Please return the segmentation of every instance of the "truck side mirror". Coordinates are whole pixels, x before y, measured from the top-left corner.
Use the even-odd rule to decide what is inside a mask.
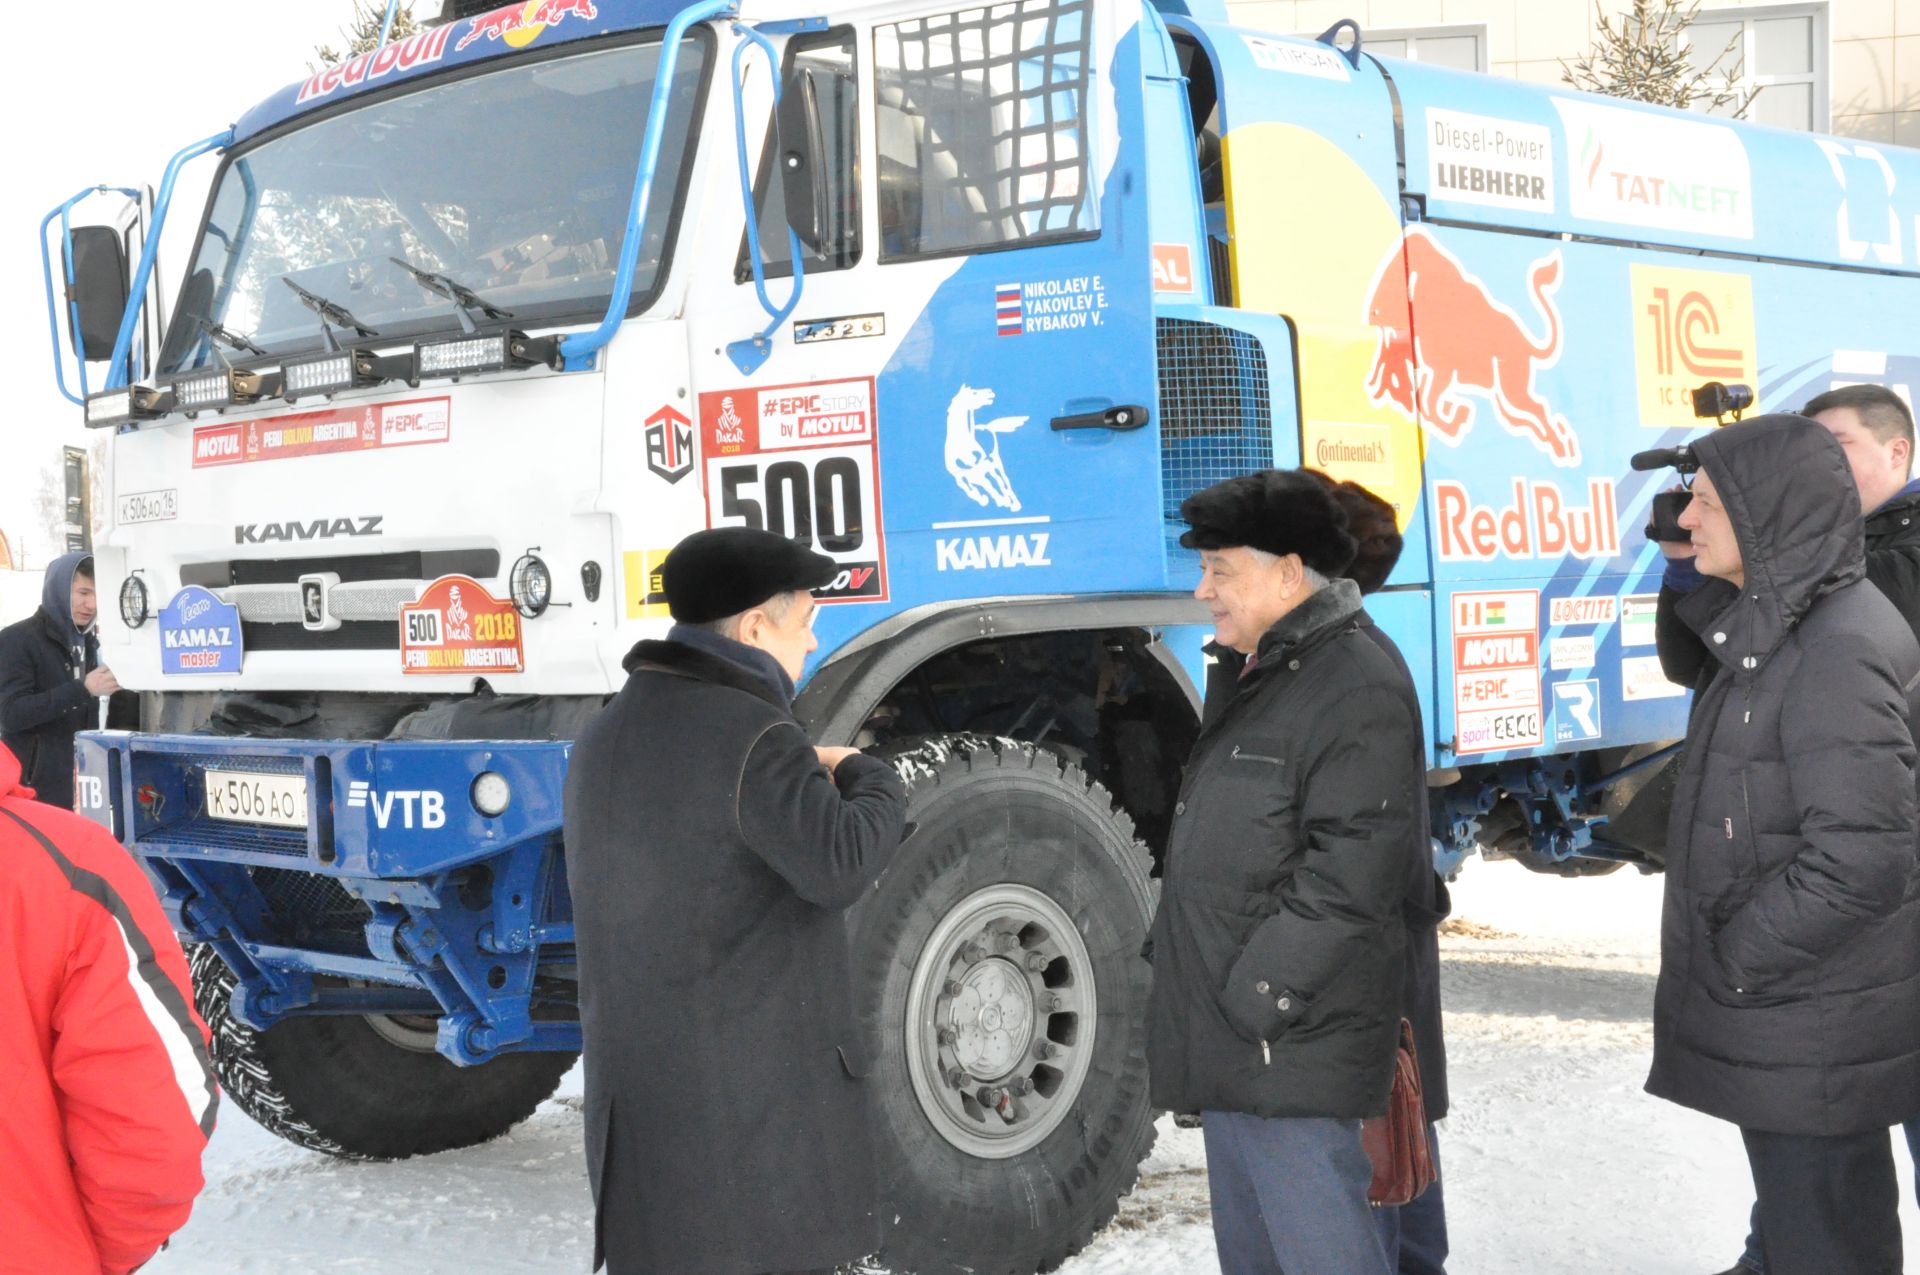
[[[87,226],[74,229],[65,251],[68,276],[73,280],[69,295],[74,307],[68,310],[70,342],[78,356],[89,361],[102,361],[111,357],[130,292],[130,274],[126,251],[119,232],[110,226]]]
[[[779,171],[787,222],[807,253],[816,257],[823,252],[822,237],[827,221],[823,187],[818,179],[819,163],[824,150],[816,86],[805,68],[793,64],[785,73],[775,119],[775,161]]]

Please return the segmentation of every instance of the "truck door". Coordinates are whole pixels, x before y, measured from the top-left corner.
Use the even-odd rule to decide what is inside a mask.
[[[767,525],[837,558],[844,567],[818,623],[823,658],[842,639],[905,607],[984,596],[1152,589],[1160,584],[1153,336],[1142,153],[1137,1],[1054,0],[1013,9],[936,6],[787,37],[781,50],[783,95],[776,149],[815,166],[798,303],[770,324],[735,218],[689,316],[698,400],[700,462],[710,525]],[[778,313],[792,288],[785,199],[759,141],[773,112],[765,92],[746,98],[768,303]],[[768,342],[759,365],[737,359],[739,338],[766,330]]]

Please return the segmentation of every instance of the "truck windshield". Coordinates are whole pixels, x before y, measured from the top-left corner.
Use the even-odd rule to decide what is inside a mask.
[[[218,358],[202,320],[240,334],[275,356],[325,349],[320,321],[281,280],[289,280],[350,312],[386,340],[417,337],[459,326],[452,303],[423,288],[394,258],[451,278],[510,315],[515,328],[596,318],[605,311],[618,261],[660,53],[658,41],[512,65],[349,109],[259,143],[231,160],[224,169],[158,365],[164,375],[206,366]],[[671,248],[675,205],[704,70],[705,46],[697,37],[682,47],[632,291],[637,298],[651,294]]]

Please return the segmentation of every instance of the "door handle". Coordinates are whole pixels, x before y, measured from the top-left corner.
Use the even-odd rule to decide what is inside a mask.
[[[1103,410],[1055,417],[1050,420],[1051,430],[1058,431],[1084,429],[1105,429],[1121,432],[1135,430],[1147,424],[1151,414],[1146,407],[1137,405],[1117,405]]]

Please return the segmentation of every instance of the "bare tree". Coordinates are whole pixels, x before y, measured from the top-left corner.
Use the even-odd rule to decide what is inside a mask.
[[[1703,63],[1696,63],[1695,50],[1683,37],[1700,12],[1703,0],[1632,0],[1629,12],[1609,16],[1601,0],[1595,0],[1599,31],[1592,51],[1570,63],[1562,60],[1562,80],[1575,88],[1636,101],[1685,109],[1696,107],[1743,117],[1759,90],[1740,88],[1735,70],[1716,70],[1740,42],[1739,35]]]
[[[52,546],[51,554],[66,552],[67,515],[64,463],[40,468],[38,486],[32,498],[33,533],[24,533],[15,538],[13,545],[16,567],[43,545]],[[88,443],[87,486],[87,507],[90,542],[96,544],[104,533],[110,494],[108,478],[109,452],[106,438],[95,438]]]
[[[340,32],[346,43],[345,52],[338,52],[329,44],[323,44],[315,50],[323,66],[332,66],[353,57],[372,51],[378,47],[387,9],[386,0],[353,0],[353,18]],[[393,42],[415,34],[421,28],[413,13],[413,0],[402,0],[398,7],[388,41]]]

